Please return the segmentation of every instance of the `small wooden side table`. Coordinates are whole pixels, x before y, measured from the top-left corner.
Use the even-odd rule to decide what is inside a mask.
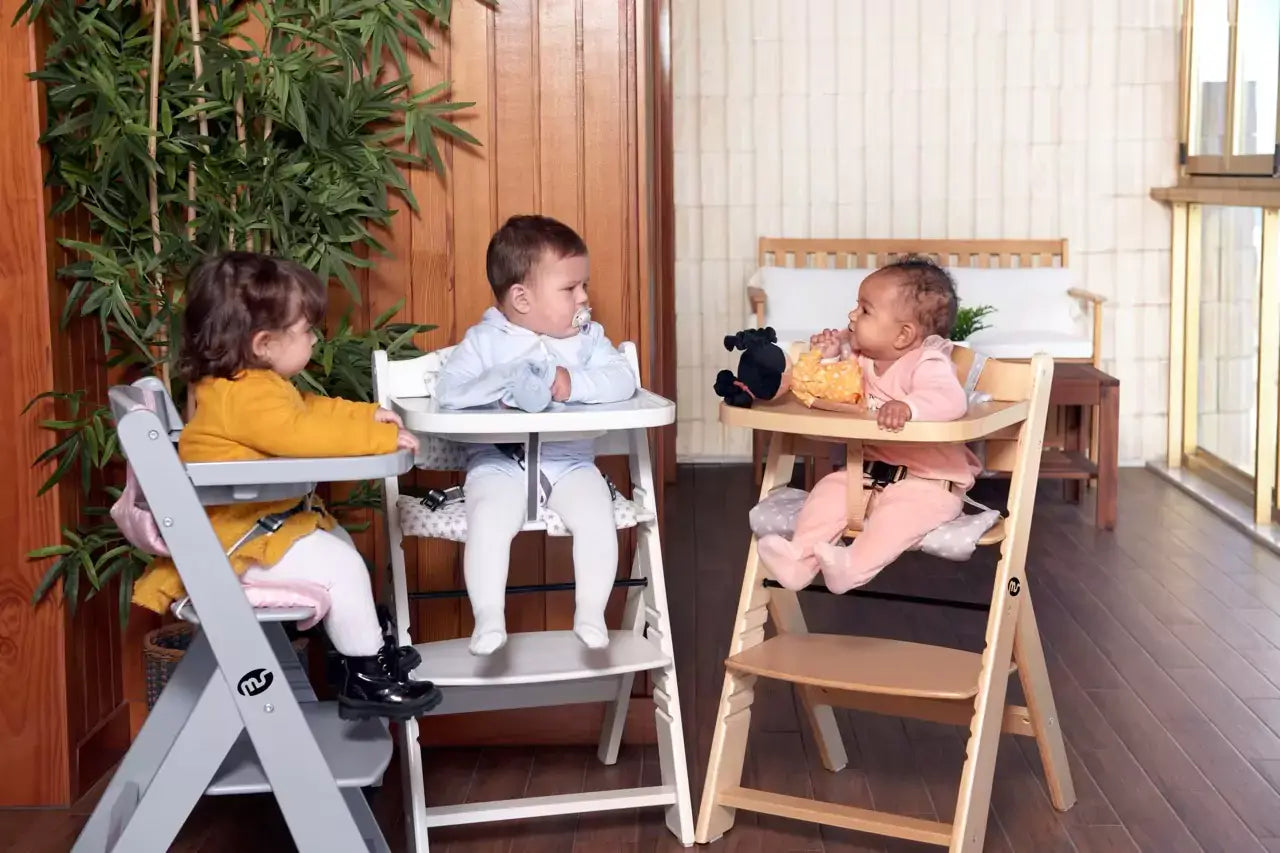
[[[1064,438],[1064,449],[1046,449],[1041,468],[1041,478],[1071,480],[1079,482],[1095,481],[1097,489],[1096,524],[1099,529],[1111,530],[1115,528],[1117,509],[1119,404],[1120,381],[1089,364],[1075,363],[1056,363],[1054,369],[1049,405],[1068,409],[1067,429]],[[1097,446],[1091,460],[1089,451],[1089,437],[1093,420],[1097,422]]]

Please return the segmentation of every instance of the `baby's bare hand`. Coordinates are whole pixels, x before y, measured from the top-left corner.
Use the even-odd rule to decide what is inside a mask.
[[[818,349],[823,358],[832,358],[840,355],[840,342],[837,331],[831,329],[826,329],[810,337],[810,343],[811,349]]]
[[[419,448],[419,442],[417,438],[413,433],[402,428],[398,431],[397,440],[397,445],[398,449],[411,451],[416,454]]]
[[[404,426],[401,418],[394,412],[383,407],[379,407],[374,414],[374,421],[384,423],[392,423],[401,428]]]
[[[560,402],[564,402],[568,400],[571,392],[571,379],[567,370],[561,366],[557,366],[554,380],[551,389],[551,394],[553,401]]]
[[[877,414],[877,422],[879,427],[890,432],[900,432],[905,424],[911,419],[911,409],[906,403],[899,401],[890,401],[881,406]]]

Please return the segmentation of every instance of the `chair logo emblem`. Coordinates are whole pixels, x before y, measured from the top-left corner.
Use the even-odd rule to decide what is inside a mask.
[[[238,682],[237,692],[245,696],[255,696],[267,690],[272,684],[274,677],[272,672],[259,668],[246,673]]]
[[[1019,594],[1021,585],[1019,579],[1015,578],[1011,578],[1008,583],[1008,590],[1010,595],[1015,597]]]

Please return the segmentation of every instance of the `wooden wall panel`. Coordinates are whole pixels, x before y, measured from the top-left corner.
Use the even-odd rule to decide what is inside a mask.
[[[409,178],[420,203],[420,211],[400,210],[387,241],[400,258],[380,261],[366,281],[370,315],[404,297],[409,319],[440,326],[419,341],[430,349],[456,342],[493,302],[484,271],[484,253],[491,234],[509,215],[538,211],[561,219],[582,232],[591,252],[591,297],[595,315],[615,342],[636,340],[647,360],[649,344],[640,315],[642,281],[640,219],[644,204],[638,180],[642,147],[636,89],[637,7],[635,0],[506,0],[494,11],[473,0],[455,3],[450,31],[432,40],[440,47],[430,58],[415,57],[415,86],[422,90],[444,78],[453,81],[453,99],[478,101],[458,122],[482,143],[480,147],[446,145],[447,175],[416,169]],[[523,534],[514,543],[508,582],[515,584],[572,579],[571,544]],[[508,629],[514,631],[572,626],[573,593],[555,593],[544,596],[517,595],[507,601]],[[417,543],[409,548],[408,562],[420,588],[437,589],[460,586],[460,548],[436,543]],[[468,635],[472,625],[467,599],[419,603],[414,615],[421,640]],[[615,461],[604,466],[620,485],[626,485],[626,467]],[[625,537],[620,562],[630,570],[630,537]],[[621,597],[616,595],[610,611],[617,618]]]
[[[452,98],[479,102],[459,122],[482,142],[480,148],[443,144],[447,174],[414,169],[408,178],[421,206],[417,212],[396,199],[397,215],[383,238],[392,253],[358,278],[364,299],[353,315],[365,323],[403,298],[406,318],[439,326],[418,340],[427,349],[456,342],[492,302],[483,266],[488,238],[505,217],[518,212],[541,212],[561,218],[582,232],[592,250],[592,305],[614,341],[637,341],[646,378],[654,355],[642,307],[648,304],[649,273],[644,154],[638,56],[648,38],[646,0],[505,0],[496,11],[475,0],[460,0],[448,33],[434,33],[432,57],[413,57],[416,86],[422,90],[444,79],[453,80]],[[52,439],[20,410],[33,395],[54,386],[84,388],[103,402],[109,379],[89,322],[62,331],[55,323],[66,289],[51,276],[67,259],[56,239],[89,237],[84,219],[44,220],[52,200],[42,189],[41,97],[24,75],[44,49],[25,26],[0,27],[0,186],[10,212],[0,225],[0,284],[14,308],[0,316],[0,354],[14,379],[0,393],[0,413],[16,426],[17,440],[4,447],[13,482],[0,493],[0,528],[10,545],[0,566],[0,674],[8,688],[0,699],[0,750],[10,771],[0,783],[0,805],[67,803],[111,766],[144,714],[141,636],[157,622],[135,608],[127,631],[117,625],[114,589],[103,593],[71,619],[56,605],[32,609],[27,601],[42,568],[24,560],[28,549],[55,541],[59,524],[75,522],[81,507],[76,489],[60,489],[37,500],[33,494],[47,471],[31,470],[30,462]],[[570,544],[526,535],[513,553],[512,582],[571,578]],[[418,542],[408,549],[411,575],[424,590],[461,586],[460,549],[448,543]],[[562,593],[512,598],[507,608],[511,630],[570,627],[574,596]],[[472,627],[466,598],[417,604],[415,633],[422,640],[466,636]],[[538,740],[578,737],[598,721],[599,708],[583,708],[573,719],[531,713],[510,731],[516,740],[524,730]],[[433,739],[492,739],[495,719],[475,719],[432,727]],[[652,739],[647,703],[634,703],[627,736]],[[382,565],[386,544],[372,530],[359,537],[368,555]],[[0,15],[11,21],[20,0],[0,0]],[[450,475],[416,474],[419,485],[449,482]],[[625,536],[619,563],[629,568],[632,537]],[[625,467],[607,463],[606,470],[625,487]],[[614,596],[609,612],[616,621],[621,596]]]
[[[24,25],[8,26],[18,8],[18,0],[0,0],[0,80],[0,194],[7,212],[0,219],[0,289],[7,303],[0,315],[0,359],[7,377],[0,385],[0,415],[11,439],[0,444],[0,464],[9,472],[0,495],[0,527],[4,544],[0,559],[0,683],[0,755],[4,756],[5,771],[0,777],[0,805],[65,803],[71,789],[67,713],[73,710],[68,700],[64,666],[66,641],[64,613],[57,605],[32,609],[29,600],[42,568],[26,560],[26,551],[56,540],[59,524],[57,492],[34,497],[47,471],[33,469],[30,462],[51,443],[49,435],[37,427],[36,419],[21,412],[31,398],[53,386],[52,341],[48,324],[41,319],[49,317],[43,214],[41,153],[34,143],[39,133],[39,94],[25,75],[32,67],[35,48],[32,32]],[[77,723],[84,718],[84,707],[76,707]]]

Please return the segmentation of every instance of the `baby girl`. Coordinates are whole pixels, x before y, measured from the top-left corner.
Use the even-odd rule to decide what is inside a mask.
[[[863,528],[850,546],[836,545],[848,525],[846,470],[837,471],[820,480],[802,506],[791,541],[776,535],[764,536],[758,544],[761,561],[783,587],[798,590],[810,584],[821,569],[826,587],[839,594],[866,583],[902,553],[918,545],[929,531],[961,515],[963,495],[972,487],[981,464],[963,444],[924,444],[888,442],[864,444],[865,465],[881,462],[898,469],[886,484],[866,482],[869,496]],[[847,329],[822,331],[811,339],[812,347],[831,359],[850,349],[861,368],[866,406],[876,413],[879,428],[898,433],[909,420],[944,421],[962,418],[967,410],[967,396],[950,359],[952,344],[947,338],[957,312],[957,296],[949,273],[928,259],[910,257],[884,267],[863,280]]]

